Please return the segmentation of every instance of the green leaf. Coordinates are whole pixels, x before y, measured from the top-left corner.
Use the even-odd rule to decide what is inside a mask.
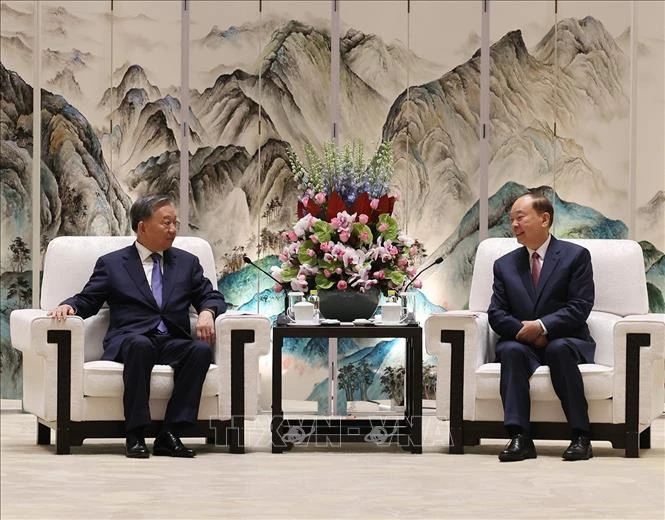
[[[313,229],[319,243],[327,242],[331,240],[332,234],[334,233],[334,229],[331,224],[323,220],[320,220],[314,223]]]
[[[359,238],[360,243],[364,243],[369,245],[373,243],[373,235],[371,229],[365,224],[364,224],[358,222],[353,224],[352,231],[352,235]],[[367,240],[361,240],[360,237],[363,232],[367,233],[368,237]]]
[[[395,270],[396,271],[392,271],[385,269],[384,272],[389,280],[396,286],[400,286],[404,283],[406,276],[404,272]]]
[[[317,288],[322,290],[329,289],[333,286],[333,282],[322,273],[317,273],[316,278],[315,276],[315,281]]]
[[[308,253],[308,249],[315,249],[314,243],[310,240],[305,240],[301,245],[298,252],[298,258],[301,263],[311,266],[316,265],[317,261],[317,256],[310,257]]]
[[[377,229],[382,224],[387,224],[388,228],[384,231],[379,233],[386,239],[394,240],[398,237],[398,228],[397,221],[392,216],[387,213],[379,215]]]
[[[294,279],[297,275],[299,271],[299,268],[295,267],[290,267],[282,270],[281,274],[281,278],[285,281],[283,282],[289,282]]]

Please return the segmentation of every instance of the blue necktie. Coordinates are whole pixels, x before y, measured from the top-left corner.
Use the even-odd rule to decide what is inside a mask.
[[[153,253],[150,255],[153,260],[153,266],[151,278],[151,289],[158,306],[161,310],[162,304],[162,299],[163,281],[161,269],[161,256],[157,253]],[[167,327],[161,318],[157,328],[160,333],[167,333]]]

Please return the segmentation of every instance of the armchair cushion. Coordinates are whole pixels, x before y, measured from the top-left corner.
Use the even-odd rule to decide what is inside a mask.
[[[610,399],[613,394],[614,376],[612,368],[596,364],[585,364],[579,366],[583,376],[585,393],[588,400],[597,400]],[[488,363],[480,366],[476,371],[476,399],[495,399],[499,392],[500,363]],[[530,379],[530,392],[532,401],[559,401],[551,384],[549,366],[539,366]]]
[[[124,364],[112,361],[99,360],[85,363],[83,383],[83,392],[85,397],[109,397],[122,398],[124,390],[122,376]],[[150,385],[150,395],[152,399],[169,399],[173,390],[173,369],[167,365],[156,365],[152,371]],[[202,397],[211,397],[220,394],[219,379],[217,373],[219,369],[217,365],[211,364],[202,389]]]

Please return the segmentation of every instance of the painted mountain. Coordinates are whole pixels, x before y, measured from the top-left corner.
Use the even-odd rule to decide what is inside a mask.
[[[195,45],[209,50],[224,46],[244,52],[266,42],[250,62],[214,64],[191,74],[209,79],[190,93],[188,146],[183,150],[180,89],[154,81],[148,63],[124,63],[109,74],[110,87],[91,92],[86,83],[103,54],[96,40],[75,37],[76,27],[95,27],[88,14],[72,15],[65,8],[48,6],[43,12],[43,26],[50,39],[64,44],[42,49],[46,90],[42,90],[41,220],[44,243],[57,234],[128,234],[127,211],[132,199],[158,190],[179,197],[181,152],[189,155],[190,232],[206,237],[212,243],[221,281],[236,307],[255,310],[260,303],[278,310],[279,298],[265,285],[257,286],[258,274],[242,266],[243,253],[270,263],[279,249],[278,233],[293,222],[297,196],[288,163],[289,146],[300,152],[306,140],[318,148],[330,134],[330,31],[325,25],[270,17],[263,23],[216,29]],[[615,136],[617,127],[628,128],[627,55],[596,18],[560,20],[533,49],[527,49],[519,30],[510,32],[491,46],[490,232],[496,237],[509,233],[504,218],[511,201],[523,186],[552,186],[557,197],[557,236],[625,237],[626,160],[622,143],[596,137],[599,127]],[[478,230],[480,52],[451,70],[441,70],[398,44],[346,27],[341,40],[340,97],[343,139],[361,138],[370,154],[381,138],[394,140],[397,172],[395,186],[403,196],[395,211],[409,234],[423,241],[430,255],[445,255],[446,263],[428,272],[426,304],[456,309],[465,305]],[[31,16],[3,4],[3,61],[0,67],[0,155],[3,237],[30,237],[30,179],[32,148],[32,89],[16,71],[32,71]],[[665,196],[659,187],[637,214],[637,236],[642,237],[652,308],[662,305]],[[2,247],[0,263],[10,265],[7,248]],[[8,68],[5,53],[22,66]],[[405,92],[406,69],[413,85]],[[378,370],[383,360],[372,361]]]
[[[490,52],[491,86],[490,194],[510,180],[526,185],[555,184],[558,194],[569,200],[593,200],[595,208],[604,213],[612,213],[626,196],[626,189],[616,188],[609,172],[602,172],[586,157],[584,148],[573,140],[561,136],[585,126],[589,120],[614,120],[626,118],[628,102],[622,86],[627,68],[627,58],[598,20],[588,17],[582,20],[564,19],[538,43],[534,56],[528,53],[520,31],[510,32],[492,46]],[[383,138],[395,140],[395,149],[404,150],[407,139],[411,146],[408,157],[400,156],[398,184],[410,206],[405,209],[409,233],[425,239],[429,250],[437,246],[436,237],[447,237],[461,216],[477,198],[479,121],[480,55],[477,51],[472,58],[435,81],[410,89],[408,103],[406,93],[402,93],[391,107],[383,129]],[[557,105],[557,136],[553,132],[553,105]],[[558,63],[553,63],[553,45],[558,47]],[[589,88],[589,75],[599,79]],[[420,110],[409,109],[415,103]]]
[[[41,89],[42,112],[41,179],[40,191],[41,199],[40,219],[45,242],[57,235],[116,235],[129,233],[128,212],[131,201],[109,170],[102,155],[100,143],[86,119],[62,97]],[[31,207],[30,196],[32,157],[32,88],[17,74],[8,70],[0,63],[2,122],[0,129],[0,159],[3,215],[1,232],[5,237],[29,236],[30,232],[26,209]],[[3,257],[3,265],[9,265],[7,259]],[[1,255],[9,254],[2,250]]]
[[[428,271],[423,278],[429,296],[448,309],[461,309],[467,305],[476,250],[479,240],[478,202],[476,202],[462,218],[454,232],[432,253],[435,257],[442,256],[445,260],[441,266]],[[623,222],[609,219],[594,209],[575,203],[563,200],[551,188],[540,186],[529,186],[541,188],[553,202],[556,216],[553,233],[559,238],[628,238],[628,229]],[[488,206],[489,236],[496,237],[512,237],[509,219],[510,208],[515,200],[529,188],[513,182],[508,182],[490,197]]]
[[[553,185],[565,200],[594,200],[595,209],[611,216],[626,198],[626,189],[610,173],[595,166],[582,145],[566,134],[592,120],[615,121],[626,118],[627,99],[623,89],[627,58],[598,21],[589,17],[581,20],[562,20],[555,31],[547,34],[530,55],[519,31],[511,32],[491,47],[492,75],[497,84],[492,106],[491,193],[510,180],[526,185]],[[410,89],[408,105],[405,91],[390,105],[388,94],[398,84],[404,62],[412,58],[387,47],[375,37],[349,29],[342,40],[341,107],[353,107],[353,120],[343,126],[369,144],[378,140],[377,128],[383,124],[382,137],[395,140],[397,150],[409,138],[410,157],[398,156],[396,185],[405,196],[397,210],[410,234],[424,241],[429,251],[436,250],[477,198],[478,174],[478,144],[479,54],[436,80]],[[259,66],[263,89],[259,97],[258,75],[238,69],[219,76],[213,86],[192,97],[192,111],[209,133],[211,147],[241,145],[252,157],[258,147],[269,141],[287,143],[298,149],[307,140],[318,146],[327,135],[327,79],[329,71],[329,36],[326,30],[291,20],[277,27],[262,53]],[[291,195],[288,169],[280,160],[264,178],[271,189],[245,195],[256,202],[243,215],[248,215],[252,228],[270,200],[279,199],[285,209],[270,222],[260,223],[272,233],[291,224],[293,207],[284,203]],[[225,204],[219,203],[195,214],[197,228],[212,229]],[[384,64],[385,71],[358,66],[363,52],[391,57],[377,62]],[[572,115],[563,121],[559,117],[557,136],[553,131],[552,98]],[[584,70],[593,71],[594,77],[605,78],[586,94]],[[229,239],[224,250],[217,249],[217,257],[230,253],[230,247],[251,247],[251,242],[235,243]],[[654,206],[639,219],[653,218],[664,204],[655,196]],[[436,66],[418,62],[422,77],[431,76]],[[227,195],[214,190],[208,194],[211,200],[222,201]],[[554,64],[551,46],[555,44],[563,51]],[[262,113],[260,138],[249,130],[257,127]],[[246,172],[256,190],[254,169]],[[383,74],[386,85],[379,87],[375,79]],[[224,37],[231,40],[236,35],[228,32]],[[246,159],[238,154],[241,168]]]

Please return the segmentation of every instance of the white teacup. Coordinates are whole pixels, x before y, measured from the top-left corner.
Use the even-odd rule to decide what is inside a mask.
[[[314,305],[308,302],[302,301],[295,304],[289,308],[289,317],[297,323],[310,323],[314,321]]]
[[[392,324],[400,322],[404,315],[404,309],[400,303],[394,302],[385,302],[382,307],[382,314],[381,319],[382,323],[387,324]]]

